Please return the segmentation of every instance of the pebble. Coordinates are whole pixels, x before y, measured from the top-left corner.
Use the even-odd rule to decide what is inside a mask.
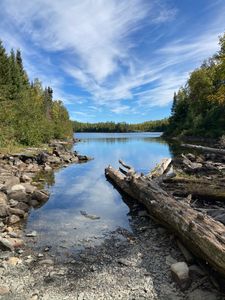
[[[191,281],[189,275],[189,269],[186,263],[184,262],[178,262],[171,265],[171,270],[172,276],[174,279],[183,290],[187,289],[190,285]]]
[[[54,265],[54,261],[50,259],[46,259],[41,261],[38,263],[41,265]]]
[[[10,291],[8,286],[6,285],[0,285],[0,295],[2,296],[8,294]]]

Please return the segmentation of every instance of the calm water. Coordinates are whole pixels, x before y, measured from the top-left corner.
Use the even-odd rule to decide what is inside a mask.
[[[129,208],[123,201],[120,195],[106,179],[104,173],[104,168],[110,164],[115,167],[118,167],[118,160],[121,159],[132,165],[140,172],[146,173],[156,165],[162,158],[171,156],[168,145],[159,138],[160,133],[117,133],[113,134],[99,133],[81,133],[76,135],[77,138],[81,138],[83,141],[75,145],[74,149],[81,154],[85,154],[95,159],[86,163],[72,165],[55,173],[54,184],[50,187],[51,195],[49,200],[45,205],[38,209],[32,211],[29,217],[26,231],[36,230],[39,236],[35,241],[34,247],[43,248],[50,245],[56,251],[61,254],[69,250],[76,251],[84,247],[101,242],[108,233],[120,227],[131,230],[129,223]],[[81,210],[93,215],[99,216],[100,220],[90,220],[80,214]]]

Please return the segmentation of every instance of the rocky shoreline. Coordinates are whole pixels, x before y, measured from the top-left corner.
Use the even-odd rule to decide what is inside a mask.
[[[22,153],[0,155],[0,250],[8,250],[12,251],[21,247],[24,243],[21,237],[23,224],[27,218],[31,208],[39,207],[49,199],[49,192],[41,187],[43,184],[42,179],[37,176],[41,172],[48,173],[72,163],[79,163],[87,161],[91,158],[83,155],[79,155],[75,152],[70,151],[65,143],[57,141],[50,143],[48,150],[41,150],[37,148],[28,148]]]

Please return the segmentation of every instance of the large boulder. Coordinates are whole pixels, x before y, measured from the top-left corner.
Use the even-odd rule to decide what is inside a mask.
[[[4,251],[12,251],[14,250],[14,246],[13,243],[8,240],[8,239],[0,237],[0,249]]]

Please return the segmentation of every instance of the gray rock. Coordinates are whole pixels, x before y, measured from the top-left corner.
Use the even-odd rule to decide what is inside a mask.
[[[20,180],[19,178],[15,176],[11,176],[9,179],[8,178],[4,184],[7,189],[9,189],[13,186],[19,184],[20,184]]]
[[[14,246],[13,245],[8,239],[4,238],[1,238],[0,236],[0,249],[4,251],[12,251],[14,250]]]
[[[20,209],[26,212],[30,211],[29,210],[29,208],[28,204],[27,204],[23,202],[18,202],[18,204],[14,207]]]
[[[7,197],[5,193],[1,192],[0,193],[0,205],[6,205],[7,203]]]
[[[36,200],[33,200],[33,199],[28,203],[33,207],[37,207],[39,204],[40,203]]]
[[[20,190],[18,191],[13,191],[8,194],[9,199],[12,199],[18,201],[28,202],[29,200],[29,199],[26,193],[25,192],[25,191]]]
[[[171,265],[171,270],[172,276],[176,283],[178,283],[178,284],[182,290],[183,290],[187,289],[190,285],[191,281],[189,275],[189,269],[186,263],[184,262],[178,262]]]
[[[29,182],[33,181],[32,180],[32,178],[25,174],[24,174],[20,177],[20,181],[24,183]]]
[[[25,213],[26,212],[22,210],[17,208],[9,208],[10,213],[16,215],[23,217]]]
[[[8,223],[10,224],[14,224],[19,222],[20,220],[20,218],[16,215],[11,215],[9,218]]]
[[[14,185],[11,187],[11,191],[24,191],[24,193],[26,189],[25,188],[22,184],[17,184],[15,185]]]
[[[9,203],[11,207],[15,207],[18,203],[18,201],[11,199],[10,198]]]
[[[9,207],[6,205],[0,205],[0,217],[5,217],[9,215]]]
[[[34,192],[32,196],[32,199],[43,202],[48,200],[49,196],[49,194],[45,191],[41,191],[38,190],[34,191]]]
[[[209,291],[199,289],[195,289],[195,290],[190,293],[189,292],[188,299],[189,300],[215,300],[220,299],[217,296],[217,294]]]
[[[31,194],[38,188],[34,186],[29,183],[23,183],[22,185],[24,186],[26,194],[27,193]]]

